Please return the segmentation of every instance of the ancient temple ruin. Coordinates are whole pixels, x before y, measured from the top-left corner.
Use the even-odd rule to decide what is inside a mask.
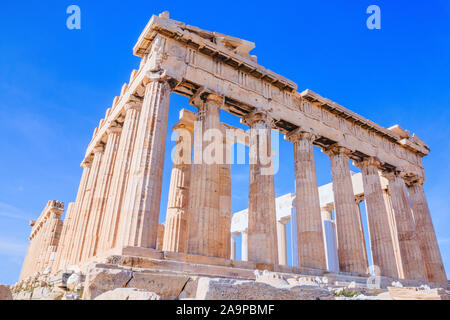
[[[423,187],[425,176],[422,159],[430,150],[421,139],[398,126],[387,129],[310,90],[298,92],[296,83],[261,66],[250,52],[256,46],[252,42],[197,28],[169,18],[168,12],[152,17],[134,46],[134,54],[142,59],[139,70],[135,70],[95,130],[81,165],[83,172],[75,202],[67,207],[64,222],[59,219],[65,206],[58,202],[49,202],[38,220],[33,223],[29,248],[23,267],[19,284],[39,273],[57,274],[73,268],[88,275],[94,265],[130,265],[130,257],[151,261],[145,267],[231,277],[252,278],[255,269],[297,274],[337,274],[366,278],[369,273],[358,202],[365,199],[373,263],[384,277],[434,283],[447,283],[446,277]],[[164,226],[159,225],[161,191],[171,92],[186,96],[198,112],[182,111],[177,125],[172,129],[178,133],[177,145],[184,145],[182,156],[173,161],[166,221]],[[270,138],[272,130],[283,133],[294,149],[296,194],[287,195],[279,206],[275,198],[272,164],[263,157],[271,158]],[[231,164],[226,161],[227,150],[234,142],[250,147],[249,202],[245,214],[236,212],[232,222],[231,201]],[[332,182],[323,193],[318,187],[313,150],[314,145],[330,157]],[[223,132],[223,161],[202,161],[201,156],[207,147],[203,131]],[[289,218],[293,227],[295,266],[286,266],[286,246],[283,226]],[[249,127],[248,131],[231,127],[220,120],[220,109],[239,117]],[[326,221],[331,221],[337,248],[334,258],[327,252]],[[236,261],[234,236],[242,232],[245,248],[242,261]],[[361,174],[351,176],[349,160],[361,169]],[[240,228],[236,219],[245,217],[245,228]]]

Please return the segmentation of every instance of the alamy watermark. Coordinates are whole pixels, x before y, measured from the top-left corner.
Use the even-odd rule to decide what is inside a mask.
[[[69,30],[80,30],[81,28],[81,10],[79,6],[75,5],[70,5],[69,7],[68,5],[66,12],[69,16],[68,16],[66,21],[66,25]]]
[[[253,128],[246,131],[230,128],[225,130],[213,129],[202,130],[201,122],[196,122],[194,133],[196,137],[193,142],[192,133],[188,129],[180,128],[172,133],[171,140],[177,142],[171,152],[172,160],[175,165],[190,164],[224,165],[241,164],[257,165],[260,175],[272,175],[277,173],[279,169],[279,140],[281,134],[270,129],[261,129]],[[247,149],[245,145],[249,145],[248,156],[247,155]],[[242,140],[246,140],[245,144]]]
[[[371,5],[367,8],[366,13],[370,15],[366,22],[367,28],[370,30],[377,29],[381,29],[381,11],[379,6],[375,5]]]

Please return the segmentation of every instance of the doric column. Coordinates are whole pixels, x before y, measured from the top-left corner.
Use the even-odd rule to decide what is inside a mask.
[[[188,206],[192,156],[192,147],[193,127],[189,124],[180,122],[172,128],[178,135],[175,148],[170,184],[168,201],[167,206],[166,221],[163,244],[163,251],[183,252],[187,252],[187,232]]]
[[[170,99],[170,85],[160,76],[152,77],[146,85],[145,94],[135,141],[126,195],[122,210],[126,214],[123,225],[124,229],[124,236],[123,247],[129,246],[148,248],[156,248],[163,171]]]
[[[233,234],[235,233],[231,234],[230,245],[230,251],[231,249],[230,256],[231,260],[236,260],[236,242],[237,234]]]
[[[331,163],[332,179],[335,209],[335,215],[337,231],[338,253],[340,272],[353,272],[366,274],[368,266],[365,260],[364,244],[364,240],[361,233],[360,224],[361,217],[355,201],[351,175],[349,167],[349,158],[350,150],[339,146],[334,146],[324,151],[330,157]]]
[[[296,129],[296,130],[288,134],[286,138],[293,143],[294,149],[296,198],[296,220],[297,228],[298,250],[298,262],[300,267],[305,267],[321,269],[326,269],[326,259],[325,248],[323,238],[323,230],[321,217],[320,204],[317,181],[313,147],[313,141],[317,138],[313,134]]]
[[[383,192],[380,179],[379,170],[380,162],[374,158],[368,158],[355,164],[361,168],[363,181],[364,193],[370,238],[373,265],[380,267],[380,275],[389,277],[398,278],[398,274],[397,270],[393,244],[390,229],[388,213],[383,196]]]
[[[198,106],[199,110],[195,124],[194,135],[194,162],[192,166],[191,176],[196,178],[191,180],[189,198],[188,235],[188,252],[194,254],[219,257],[223,252],[220,247],[220,227],[221,222],[220,217],[220,167],[223,159],[221,155],[223,138],[220,128],[220,105],[224,99],[210,93],[203,102],[195,102]],[[204,142],[212,141],[208,145]]]
[[[355,196],[355,200],[357,207],[358,210],[359,226],[360,233],[363,240],[363,246],[364,260],[364,264],[368,266],[368,257],[366,243],[363,225],[362,219],[361,204],[364,200],[364,196]]]
[[[87,239],[87,229],[91,212],[92,202],[97,183],[97,179],[99,175],[100,167],[104,151],[104,145],[99,145],[94,148],[94,156],[91,169],[86,187],[85,192],[82,203],[80,205],[80,210],[79,212],[80,216],[79,227],[77,231],[77,236],[75,242],[76,250],[74,250],[74,257],[72,261],[75,264],[81,261],[82,255]]]
[[[278,256],[279,264],[282,265],[287,265],[287,254],[286,233],[286,224],[280,221],[277,221],[277,238],[278,252]]]
[[[220,216],[219,235],[220,233],[219,247],[221,248],[220,257],[228,259],[230,258],[230,250],[231,242],[230,244],[231,236],[230,238],[231,220],[232,213],[231,210],[231,164],[225,163],[220,166],[220,184],[219,189],[220,205],[219,209]]]
[[[272,119],[265,113],[259,111],[255,111],[243,119],[244,123],[250,126],[249,179],[248,235],[249,242],[248,249],[248,259],[253,262],[278,264],[276,218],[275,195],[274,184],[273,165],[271,143],[271,123]]]
[[[55,262],[58,246],[59,246],[63,223],[60,218],[60,217],[64,210],[53,210],[50,214],[50,225],[49,244],[47,249],[47,253],[45,259],[45,268],[49,267],[52,273],[56,273],[57,269],[56,260]]]
[[[408,191],[414,220],[416,227],[417,239],[425,267],[426,277],[429,282],[434,282],[447,283],[447,279],[433,225],[423,186],[423,180],[419,179],[416,179],[408,184]]]
[[[393,243],[394,253],[396,260],[396,265],[399,279],[404,279],[403,266],[401,258],[401,254],[399,244],[396,224],[395,219],[395,214],[392,205],[391,197],[388,189],[383,189],[383,196],[384,200],[387,210],[388,214],[389,222],[391,237]]]
[[[248,233],[249,232],[245,231],[241,233],[241,257],[242,261],[248,261]]]
[[[295,204],[291,209],[291,247],[292,265],[294,266],[298,266],[298,237],[292,237],[292,235],[296,235],[298,233],[297,230],[297,224],[294,222],[297,221],[296,214],[296,209]]]
[[[54,266],[55,271],[58,270],[63,270],[66,265],[67,261],[66,262],[68,252],[70,247],[72,246],[71,241],[72,230],[73,222],[73,218],[75,203],[69,203],[65,216],[62,229],[55,261]]]
[[[156,249],[160,251],[163,250],[163,242],[165,230],[165,226],[164,224],[160,224],[158,225],[157,236],[157,244]]]
[[[188,235],[188,253],[226,258],[223,253],[220,247],[220,227],[221,222],[220,215],[220,169],[223,159],[221,155],[223,146],[223,138],[221,130],[220,117],[220,104],[223,103],[223,98],[210,93],[203,101],[193,101],[199,109],[194,128],[194,162],[192,166],[191,176],[196,178],[191,180],[189,198]],[[208,145],[204,142],[212,141]]]
[[[404,178],[404,174],[400,172],[383,172],[384,176],[389,180],[389,188],[391,195],[392,206],[394,211],[401,255],[402,265],[405,278],[413,280],[426,280],[424,265],[417,238],[415,225],[411,209],[408,200]]]
[[[24,279],[28,276],[29,266],[30,266],[34,250],[33,251],[34,240],[32,237],[32,232],[29,238],[29,243],[23,265],[22,264],[22,269],[19,277],[19,281],[23,280]],[[32,228],[36,222],[32,220],[31,219],[29,224]]]
[[[96,255],[98,243],[100,236],[100,232],[104,218],[105,209],[112,180],[114,165],[117,153],[122,127],[114,121],[107,130],[107,141],[99,173],[98,180],[94,194],[87,233],[86,235],[87,241],[83,254],[83,260],[87,259]]]
[[[79,236],[80,231],[81,215],[81,209],[84,197],[85,196],[91,170],[92,164],[92,160],[90,156],[89,159],[82,162],[81,166],[83,169],[83,171],[77,195],[72,214],[73,218],[71,236],[68,245],[68,249],[66,255],[66,265],[73,263],[75,258],[77,248],[77,244],[76,242]]]
[[[111,185],[105,211],[105,219],[101,233],[102,238],[101,242],[103,251],[111,249],[115,247],[119,234],[119,222],[126,224],[124,217],[125,213],[121,211],[124,200],[128,180],[132,154],[135,141],[142,101],[140,99],[134,98],[125,105],[125,117],[123,125],[112,177]]]

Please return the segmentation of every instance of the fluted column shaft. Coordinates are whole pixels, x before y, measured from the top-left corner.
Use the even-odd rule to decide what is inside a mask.
[[[83,169],[82,177],[80,182],[76,199],[73,210],[73,217],[71,237],[68,246],[67,255],[67,260],[66,265],[69,265],[75,262],[75,259],[78,243],[76,242],[79,238],[79,234],[81,231],[81,222],[82,218],[81,211],[83,200],[86,193],[86,190],[89,179],[90,174],[92,165],[92,160],[90,161],[83,161],[82,165]]]
[[[396,264],[398,275],[400,279],[404,279],[403,266],[401,258],[401,254],[399,244],[396,224],[395,219],[395,214],[392,205],[391,197],[388,189],[383,190],[383,195],[388,214],[391,236],[393,244],[395,259],[396,257]]]
[[[194,162],[192,166],[191,176],[196,178],[191,179],[189,194],[188,239],[188,252],[194,254],[219,257],[223,257],[223,251],[220,247],[220,199],[219,195],[220,183],[220,168],[222,160],[217,157],[216,159],[212,158],[212,153],[209,153],[207,148],[212,148],[216,154],[222,149],[222,134],[220,130],[220,111],[219,107],[222,102],[222,98],[209,94],[205,101],[198,103],[199,112],[194,127]],[[207,144],[207,140],[212,141]]]
[[[394,211],[401,255],[403,270],[405,279],[418,280],[425,280],[425,269],[417,238],[415,224],[410,206],[408,200],[405,183],[401,173],[395,173],[392,172],[384,174],[389,181],[389,188],[391,195],[392,206]]]
[[[83,254],[83,260],[87,259],[96,255],[100,232],[104,216],[108,195],[111,185],[111,181],[121,133],[121,126],[114,122],[107,130],[107,140],[103,158],[101,163],[98,181],[94,194],[87,233],[86,235],[87,241]]]
[[[440,252],[431,217],[427,201],[423,187],[423,181],[418,180],[408,185],[408,189],[411,206],[416,228],[417,237],[425,268],[426,277],[429,282],[435,282],[446,283],[447,279]]]
[[[63,222],[60,218],[60,213],[52,213],[51,218],[52,216],[51,225],[51,231],[49,245],[47,252],[46,261],[46,267],[50,267],[51,272],[54,274],[57,270],[57,250],[59,245],[63,226]]]
[[[75,203],[70,203],[67,208],[62,229],[59,243],[55,262],[54,267],[58,270],[62,270],[65,266],[68,252],[71,245],[71,232],[73,224],[73,220],[74,209]]]
[[[383,192],[378,168],[380,163],[373,157],[356,164],[361,168],[363,181],[364,192],[369,230],[373,265],[380,267],[380,275],[389,277],[398,278],[398,275],[394,250],[390,229],[389,218],[385,202],[383,196]]]
[[[248,233],[249,232],[245,231],[241,233],[241,257],[242,261],[248,261]]]
[[[349,164],[349,150],[339,147],[334,147],[324,152],[330,156],[331,163],[332,179],[335,208],[335,214],[337,233],[339,267],[341,272],[354,272],[366,274],[368,268],[365,257],[364,242],[361,231],[360,224],[361,217],[355,200]]]
[[[230,259],[232,260],[236,260],[236,242],[237,234],[231,234],[230,241],[230,251],[231,249],[230,255]]]
[[[278,254],[276,218],[275,195],[271,141],[271,120],[266,114],[259,112],[254,112],[244,119],[245,123],[250,126],[249,177],[249,196],[248,219],[248,259],[253,262],[278,264]]]
[[[123,205],[128,180],[132,154],[135,141],[141,106],[142,102],[138,100],[133,100],[125,105],[125,117],[123,125],[112,177],[111,184],[105,211],[105,217],[101,232],[101,239],[100,244],[103,251],[115,248],[118,237],[119,223],[125,224],[128,222],[124,220],[125,213],[121,210]]]
[[[166,217],[166,221],[163,244],[163,251],[183,252],[187,252],[187,242],[188,206],[190,182],[191,171],[192,151],[193,127],[182,124],[178,124],[172,129],[177,132],[177,137],[170,183]]]
[[[170,85],[163,79],[156,77],[149,80],[147,84],[134,146],[126,195],[122,210],[126,213],[123,224],[124,232],[123,246],[150,248],[155,249],[157,244],[157,234],[163,173],[170,98]]]
[[[277,224],[277,236],[278,252],[278,256],[279,264],[282,265],[287,265],[287,248],[286,239],[287,241],[286,232],[286,224],[282,222],[278,221]]]
[[[72,261],[73,263],[77,263],[81,261],[84,246],[85,246],[87,238],[87,229],[91,211],[92,203],[93,198],[96,187],[100,169],[102,159],[104,150],[104,146],[98,146],[94,148],[94,156],[91,169],[86,187],[85,192],[82,203],[80,205],[80,212],[79,210],[80,217],[79,224],[76,236],[75,244],[76,248]]]
[[[288,135],[286,139],[293,143],[294,149],[295,173],[296,199],[296,221],[292,222],[297,224],[297,236],[298,242],[298,265],[301,267],[306,267],[322,269],[327,269],[326,256],[321,215],[315,163],[313,147],[312,143],[316,138],[313,134],[305,132],[298,129]]]
[[[220,257],[223,257],[229,259],[230,255],[231,238],[230,236],[232,212],[231,211],[231,164],[225,163],[220,166],[220,184],[219,188],[220,206],[220,218],[221,222],[219,226],[220,239],[219,244],[221,249],[220,253]]]

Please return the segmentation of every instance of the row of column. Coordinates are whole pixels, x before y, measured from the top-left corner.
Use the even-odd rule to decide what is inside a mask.
[[[420,230],[415,229],[406,196],[406,189],[398,184],[399,179],[389,179],[390,185],[394,217],[387,206],[386,196],[382,190],[379,172],[380,164],[374,157],[356,163],[362,169],[373,263],[380,269],[382,275],[396,278],[400,276],[410,279],[425,280],[425,274],[418,244],[415,249],[406,250],[407,242],[404,238],[402,229],[409,229],[414,234]],[[263,112],[254,112],[242,120],[250,126],[250,157],[248,235],[248,259],[255,262],[266,263],[286,263],[286,250],[276,242],[284,242],[280,237],[285,233],[276,231],[284,227],[276,222],[273,174],[269,174],[271,163],[261,163],[261,158],[270,158],[270,118]],[[287,139],[293,143],[295,163],[296,201],[297,256],[299,266],[312,268],[327,269],[327,262],[313,150],[313,141],[318,138],[310,133],[298,129],[287,135]],[[189,199],[183,206],[178,206],[176,212],[192,212],[188,225],[187,252],[212,256],[227,257],[217,251],[222,246],[218,243],[222,237],[216,238],[224,228],[218,227],[216,218],[219,209],[217,196],[221,179],[219,166],[204,164],[194,164],[191,171],[185,167],[183,172],[175,164],[172,175],[171,193],[184,188],[180,182],[180,175],[186,178],[191,174],[197,178],[186,189],[192,193]],[[323,150],[330,157],[334,192],[338,249],[339,271],[368,274],[368,264],[359,205],[355,202],[349,164],[350,149],[334,146]],[[218,116],[219,102],[208,98],[199,109],[197,136],[201,137],[200,131],[219,127],[220,121]],[[430,231],[431,221],[422,233],[425,241],[429,242],[427,249],[431,246],[432,263],[426,263],[434,270],[428,273],[427,278],[430,282],[445,278],[436,241],[430,236],[435,234]],[[410,198],[421,196],[416,205],[411,198],[412,206],[419,208],[421,213],[426,212],[426,201],[416,183]],[[183,227],[178,221],[175,227],[166,228],[166,238],[171,232],[175,235],[183,234]],[[176,248],[177,241],[173,241],[164,249],[176,251],[183,251]],[[176,217],[180,214],[172,215],[168,209],[168,223],[172,225],[172,216]],[[194,141],[194,148],[201,148],[199,139]],[[231,235],[231,246],[235,247],[235,236]],[[169,198],[169,208],[172,202]]]
[[[84,172],[68,229],[72,243],[62,254],[70,265],[82,262],[106,250],[117,247],[156,248],[162,178],[168,117],[170,87],[163,78],[148,79],[143,101],[132,101],[127,107],[123,127],[114,122],[108,131],[106,145],[97,145],[91,160],[84,163]],[[205,150],[202,132],[209,130],[221,130],[220,109],[223,99],[213,94],[206,94],[196,105],[199,110],[194,129],[194,164],[189,167],[182,164],[174,164],[171,185],[171,196],[169,200],[167,224],[163,249],[224,258],[229,257],[231,243],[229,231],[230,216],[229,185],[230,168],[221,164],[196,161],[198,155],[202,156]],[[271,119],[266,113],[256,110],[242,120],[250,127],[248,260],[260,263],[279,263],[271,144]],[[426,265],[428,278],[442,278],[440,257],[421,185],[416,183],[410,187],[412,211],[409,206],[404,180],[397,173],[388,176],[404,276],[410,279],[424,279],[425,271],[422,255],[431,259]],[[298,129],[286,136],[294,145],[298,251],[298,262],[301,267],[326,269],[326,259],[313,148],[314,135]],[[353,194],[349,165],[349,150],[341,147],[331,147],[324,151],[330,156],[335,202],[339,265],[341,272],[367,273],[367,258],[365,254],[361,219]],[[398,277],[393,241],[389,228],[392,224],[387,212],[378,173],[379,164],[371,159],[358,164],[362,168],[374,264],[379,265],[383,275]],[[413,215],[424,224],[416,230]]]
[[[143,99],[133,96],[125,106],[123,123],[116,122],[110,123],[107,132],[106,142],[95,147],[92,154],[82,165],[83,173],[76,200],[67,216],[67,224],[64,231],[67,245],[59,251],[59,268],[63,269],[69,266],[82,263],[109,250],[128,247],[156,248],[161,188],[169,107],[170,86],[162,77],[150,75],[145,84],[145,95]]]
[[[49,201],[46,207],[36,223],[33,221],[29,224],[35,228],[33,228],[30,236],[30,241],[21,272],[20,281],[38,272],[41,273],[48,271],[49,272],[54,268],[57,249],[59,244],[63,225],[60,217],[64,210],[64,204],[56,201]]]

